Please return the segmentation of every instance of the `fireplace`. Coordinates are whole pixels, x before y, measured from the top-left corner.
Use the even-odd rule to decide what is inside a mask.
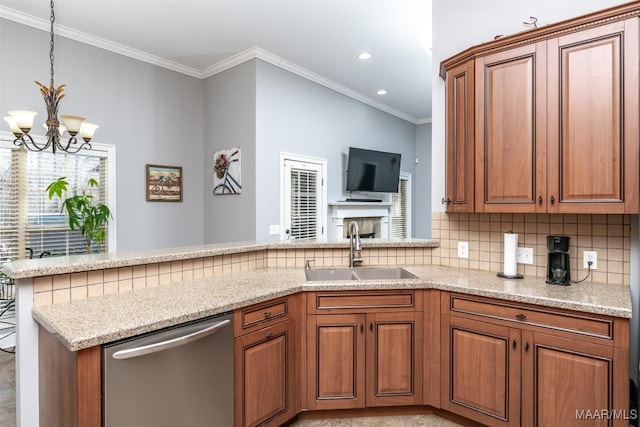
[[[357,221],[361,237],[371,237],[389,239],[390,215],[391,203],[379,202],[330,202],[331,210],[333,238],[335,239],[348,238],[348,226],[351,221]]]

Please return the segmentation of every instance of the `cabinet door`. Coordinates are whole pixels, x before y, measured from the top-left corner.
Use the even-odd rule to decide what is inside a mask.
[[[477,212],[544,212],[546,204],[546,44],[542,42],[512,49],[476,59],[475,79],[476,97],[475,148],[476,162],[475,198]]]
[[[294,392],[293,388],[295,367],[293,360],[294,356],[294,320],[285,322],[235,339],[235,426],[278,426],[294,416],[295,412],[292,404]]]
[[[442,408],[488,426],[516,426],[520,424],[520,366],[521,362],[520,343],[520,331],[502,326],[450,316],[442,316],[442,330],[441,365],[443,369],[441,397]]]
[[[309,409],[335,409],[360,408],[365,406],[365,314],[340,314],[338,315],[310,315],[307,319],[307,366],[309,374],[308,380],[307,403]]]
[[[471,60],[446,72],[446,131],[447,166],[446,177],[446,211],[451,212],[473,212],[474,208],[474,104],[474,61]]]
[[[631,18],[549,40],[548,44],[549,92],[549,212],[606,213],[637,213],[639,208],[638,185],[638,144],[638,18]]]
[[[612,347],[555,337],[548,335],[525,332],[525,348],[523,352],[523,426],[547,426],[551,425],[576,426],[603,426],[612,425],[628,425],[629,421],[623,418],[631,416],[628,404],[628,384],[627,375],[618,376],[616,370],[617,364],[628,364],[628,351],[621,354]],[[622,385],[615,382],[622,378]]]
[[[384,406],[417,405],[422,404],[422,312],[405,312],[403,313],[379,313],[367,315],[367,357],[366,406]]]

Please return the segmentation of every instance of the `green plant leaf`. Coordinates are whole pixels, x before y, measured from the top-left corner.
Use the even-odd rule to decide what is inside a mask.
[[[67,191],[69,183],[66,181],[66,177],[60,177],[55,181],[49,184],[49,185],[46,189],[49,199],[53,199],[54,195],[61,199],[62,199],[62,193]]]

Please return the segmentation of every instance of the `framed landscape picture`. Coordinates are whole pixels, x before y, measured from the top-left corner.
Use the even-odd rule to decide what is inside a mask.
[[[178,166],[169,166],[146,164],[146,201],[157,201],[178,202],[182,201],[182,167]]]

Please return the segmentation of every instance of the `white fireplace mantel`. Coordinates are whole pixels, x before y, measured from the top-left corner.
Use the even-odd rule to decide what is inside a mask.
[[[391,209],[392,203],[388,202],[356,202],[338,201],[336,202],[330,202],[332,222],[333,226],[333,235],[335,239],[340,239],[344,234],[345,218],[379,218],[380,222],[380,238],[389,239],[389,235],[391,216]]]

